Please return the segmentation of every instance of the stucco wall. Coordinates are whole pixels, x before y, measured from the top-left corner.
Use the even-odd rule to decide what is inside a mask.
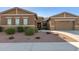
[[[79,27],[75,27],[75,25],[78,25],[75,23],[79,21],[75,21],[78,19],[74,18],[71,18],[73,19],[67,18],[68,19],[64,18],[50,18],[49,23],[48,21],[50,29],[53,30],[57,30],[55,29],[60,30],[71,30],[78,29]],[[63,21],[58,21],[58,20],[62,20]],[[69,20],[70,20],[70,21],[69,22]]]
[[[12,17],[12,25],[15,25],[15,18],[18,17],[20,18],[20,24],[23,25],[23,17],[28,17],[28,25],[35,25],[35,20],[36,22],[35,17],[34,15],[26,15],[22,16],[24,15],[18,16],[13,15],[15,16],[9,16],[5,15],[7,16],[2,16],[1,19],[1,23],[0,21],[1,25],[7,25],[7,18],[5,17]]]

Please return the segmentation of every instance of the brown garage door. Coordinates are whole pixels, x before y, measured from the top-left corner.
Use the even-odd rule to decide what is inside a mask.
[[[55,29],[58,30],[73,30],[74,28],[74,22],[72,21],[56,21],[55,24]]]

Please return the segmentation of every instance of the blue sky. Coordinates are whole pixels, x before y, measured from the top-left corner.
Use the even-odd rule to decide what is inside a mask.
[[[64,12],[69,12],[74,14],[79,15],[79,7],[19,7],[33,12],[34,12],[38,14],[38,16],[40,16],[47,17],[52,16],[59,13]],[[11,8],[13,7],[0,7],[0,11],[3,11]]]

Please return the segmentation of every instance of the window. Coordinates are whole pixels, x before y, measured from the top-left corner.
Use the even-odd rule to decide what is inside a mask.
[[[10,25],[12,24],[12,18],[7,18],[7,24]]]
[[[20,24],[20,19],[17,17],[15,20],[15,24],[18,25]]]
[[[24,18],[23,20],[23,24],[26,25],[28,24],[28,18]]]

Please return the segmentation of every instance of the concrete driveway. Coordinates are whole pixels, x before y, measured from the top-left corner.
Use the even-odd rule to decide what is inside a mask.
[[[33,43],[31,42],[27,43],[0,43],[0,51],[77,51],[78,49],[78,48],[69,43],[65,42],[36,42],[38,43],[34,42]]]

